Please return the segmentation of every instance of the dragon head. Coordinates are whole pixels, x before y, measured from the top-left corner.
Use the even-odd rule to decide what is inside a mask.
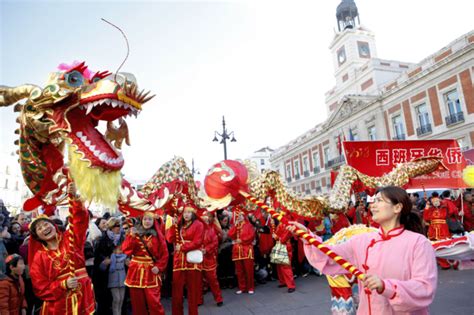
[[[125,116],[136,115],[142,110],[142,105],[154,97],[139,91],[133,75],[127,74],[112,75],[108,71],[92,73],[84,63],[76,62],[70,65],[62,64],[58,67],[59,71],[51,73],[45,88],[29,85],[12,88],[0,87],[0,106],[10,106],[26,98],[24,105],[15,105],[15,110],[20,112],[19,122],[21,127],[16,133],[20,133],[19,146],[20,163],[25,181],[35,195],[36,200],[43,204],[55,204],[59,196],[65,193],[61,190],[66,175],[63,169],[63,161],[68,160],[70,175],[85,200],[96,201],[111,205],[117,202],[121,180],[120,171],[125,163],[118,145],[113,145],[97,128],[100,120],[108,122],[108,127],[113,126],[112,122],[118,119],[123,126]]]

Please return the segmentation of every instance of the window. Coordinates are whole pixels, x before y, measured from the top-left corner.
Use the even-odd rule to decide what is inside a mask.
[[[287,178],[291,178],[291,166],[292,165],[288,164],[286,166],[286,176]]]
[[[4,189],[8,189],[8,179],[5,179],[5,184]]]
[[[297,160],[294,162],[295,172],[295,178],[297,178],[298,179],[300,175],[300,167],[299,160]]]
[[[265,165],[265,160],[264,159],[260,159],[260,165]]]
[[[329,161],[330,157],[330,153],[329,149],[330,151],[329,147],[325,147],[323,150],[324,156],[324,160],[326,165]]]
[[[431,126],[429,116],[428,109],[425,103],[422,104],[417,106],[416,105],[415,110],[418,123],[419,127],[418,129],[417,127],[417,135],[419,136],[424,134],[431,133]]]
[[[448,114],[450,115],[454,115],[460,112],[461,112],[461,106],[457,90],[455,89],[444,94],[444,97],[445,103],[448,108]]]
[[[366,42],[357,41],[358,46],[359,56],[362,58],[370,58],[370,53],[369,44]]]
[[[416,107],[416,112],[419,125],[420,126],[426,126],[429,124],[430,124],[429,116],[427,107],[425,103],[422,104]]]
[[[465,138],[463,137],[464,138],[459,138],[458,137],[457,142],[462,151],[464,151],[468,150],[469,147],[466,144]]]
[[[303,158],[303,170],[305,174],[306,177],[309,172],[309,168],[308,157],[306,156],[304,157]]]
[[[397,115],[392,117],[392,121],[394,133],[395,135],[394,140],[404,140],[405,138],[404,130],[403,125],[403,121],[401,115]]]
[[[339,66],[343,64],[346,60],[346,57],[345,48],[343,45],[337,52],[337,58],[338,64]]]
[[[313,161],[314,171],[315,173],[319,172],[320,168],[320,160],[319,155],[318,153],[314,153],[313,156]]]
[[[10,170],[8,164],[6,167],[6,173],[4,174],[9,175],[10,175]]]
[[[356,131],[352,133],[352,137],[354,141],[356,141],[360,140],[359,136],[357,131]]]
[[[368,139],[371,140],[376,140],[376,129],[375,125],[368,128]]]

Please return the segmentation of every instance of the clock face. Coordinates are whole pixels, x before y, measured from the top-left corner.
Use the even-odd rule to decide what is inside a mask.
[[[370,58],[370,51],[368,43],[364,42],[358,42],[359,56],[363,58]]]
[[[337,57],[339,65],[343,64],[346,60],[345,48],[343,47],[339,49],[337,53]]]

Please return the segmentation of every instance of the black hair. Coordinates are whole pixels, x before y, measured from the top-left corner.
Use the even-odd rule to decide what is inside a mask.
[[[448,190],[446,190],[442,192],[442,197],[443,199],[447,199],[450,198],[451,194],[452,193]]]
[[[433,193],[432,191],[431,197],[437,197],[435,198],[439,197],[439,193],[435,191]]]
[[[407,192],[403,189],[399,187],[393,186],[387,186],[382,188],[378,191],[394,205],[401,204],[402,208],[400,215],[400,224],[404,225],[405,229],[414,232],[418,233],[423,234],[423,229],[421,220],[418,214],[412,211],[412,203]]]
[[[10,276],[12,272],[11,269],[11,267],[17,267],[19,261],[24,259],[24,258],[17,254],[12,254],[13,258],[9,261],[6,264],[6,273],[4,273],[8,276]]]
[[[47,241],[46,243],[45,241],[40,239],[37,233],[37,224],[42,221],[46,221],[53,225],[55,229],[57,228],[52,220],[48,218],[39,218],[32,222],[29,229],[30,230],[30,234],[32,238],[41,243],[44,245],[47,245]]]
[[[413,192],[413,196],[419,198],[419,194],[415,192],[414,194]]]
[[[178,228],[181,229],[182,225],[183,227],[185,223],[184,219],[184,216],[182,216],[180,221],[178,225]],[[192,212],[191,220],[192,224],[197,218],[197,216],[195,212]]]

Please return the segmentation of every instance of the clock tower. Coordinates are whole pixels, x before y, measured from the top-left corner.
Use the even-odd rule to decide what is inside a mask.
[[[354,0],[343,0],[338,6],[336,11],[337,25],[337,31],[330,46],[335,71],[336,85],[342,85],[352,77],[353,78],[356,74],[357,69],[361,68],[370,59],[376,57],[376,51],[374,35],[371,31],[365,28],[360,25],[359,12]]]

